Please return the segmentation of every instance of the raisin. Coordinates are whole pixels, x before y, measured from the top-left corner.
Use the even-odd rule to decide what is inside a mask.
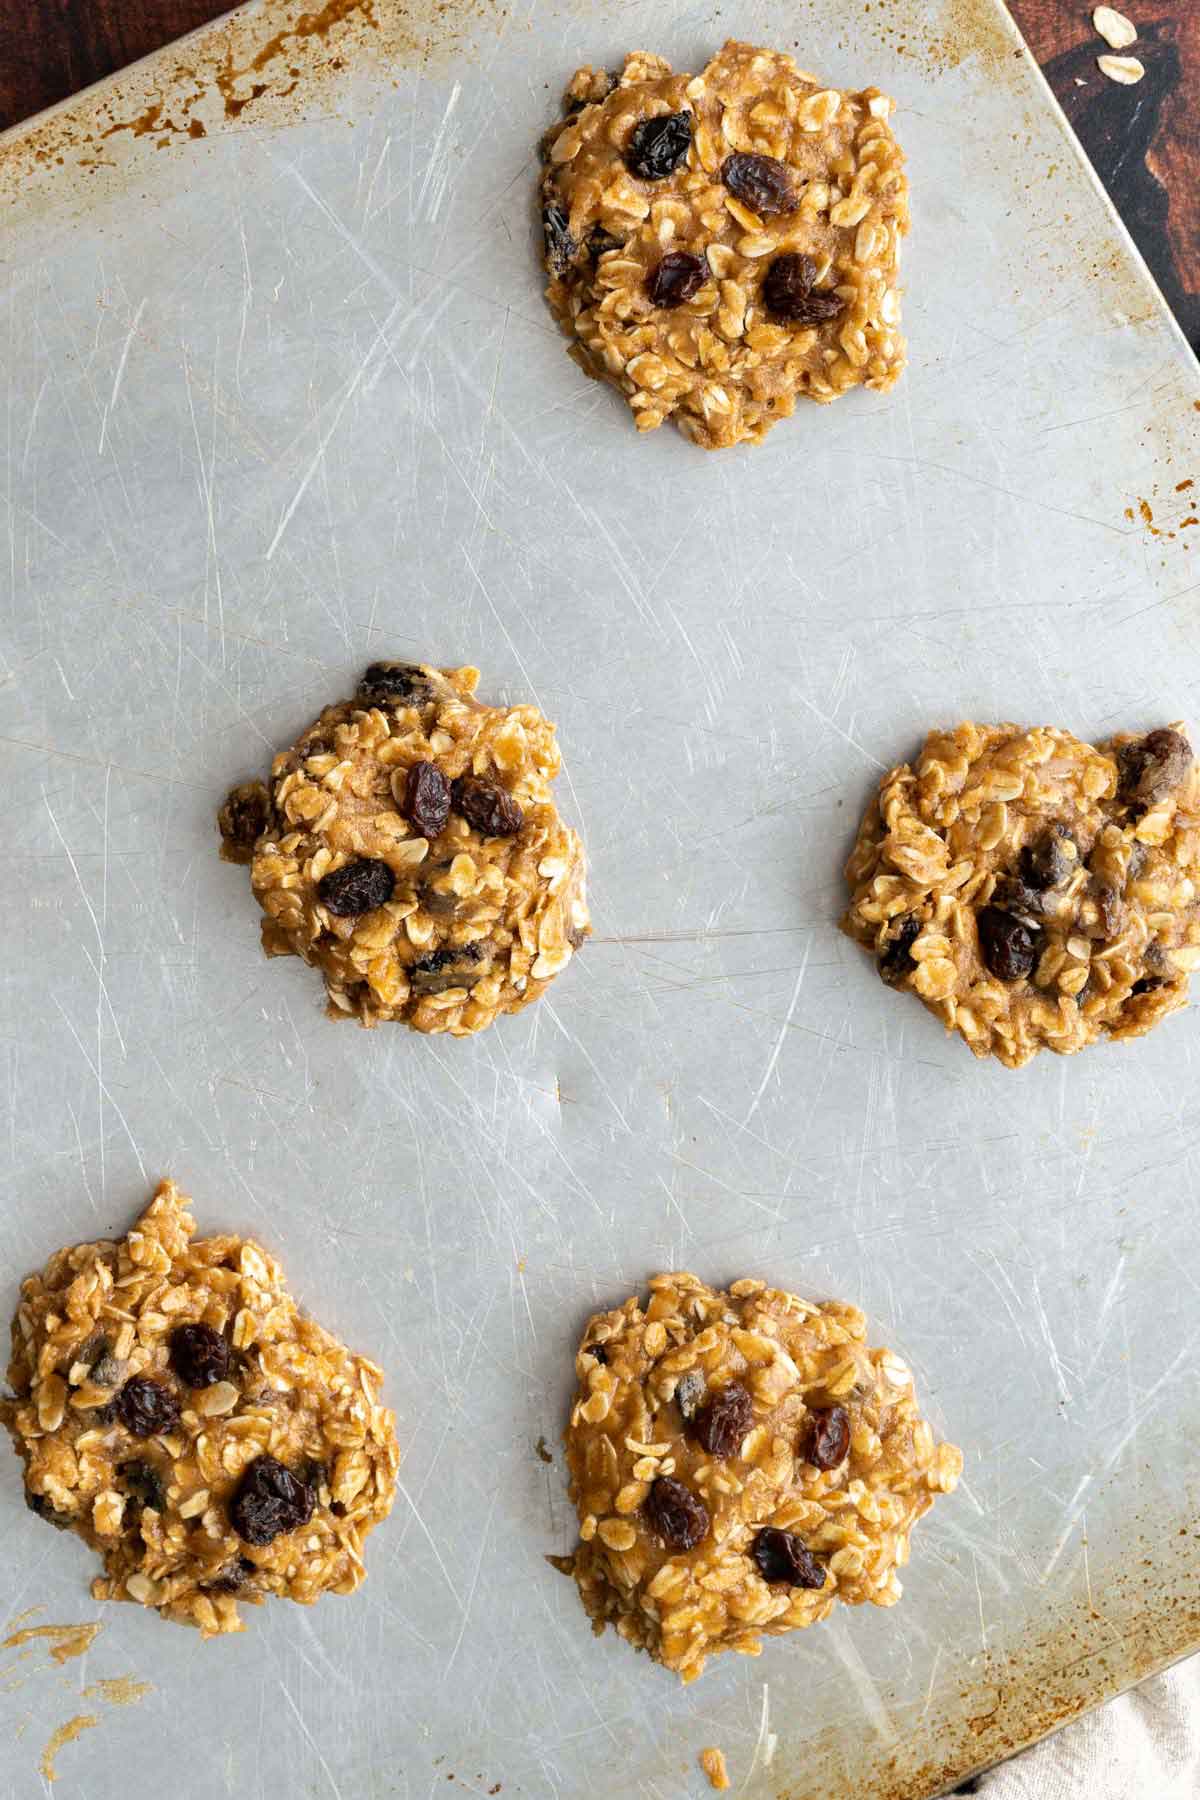
[[[60,1530],[68,1530],[72,1528],[72,1521],[68,1516],[58,1513],[46,1495],[25,1490],[25,1501],[28,1508],[38,1517],[51,1524]]]
[[[130,1434],[140,1437],[151,1437],[171,1430],[179,1421],[180,1405],[175,1393],[161,1382],[145,1377],[133,1377],[124,1384],[117,1396],[114,1405],[115,1416]]]
[[[1110,941],[1118,936],[1122,926],[1124,910],[1121,897],[1115,888],[1107,884],[1098,888],[1095,897],[1104,937]]]
[[[139,1506],[161,1512],[165,1509],[165,1493],[162,1481],[156,1471],[147,1463],[140,1461],[128,1461],[119,1465],[117,1472],[128,1494]]]
[[[584,1347],[600,1365],[607,1366],[609,1361],[608,1353],[603,1343],[595,1343]]]
[[[1066,845],[1071,842],[1062,826],[1055,823],[1031,843],[1024,846],[1020,854],[1019,863],[1022,879],[1030,887],[1037,890],[1046,890],[1060,885],[1071,872],[1074,862],[1067,852]]]
[[[734,197],[762,217],[789,213],[795,210],[798,203],[789,168],[786,164],[770,156],[752,153],[734,153],[726,158],[721,168],[721,181]]]
[[[502,787],[485,779],[473,776],[461,776],[452,784],[452,805],[483,836],[512,836],[521,830],[524,820],[523,810]]]
[[[247,864],[251,859],[256,842],[270,824],[271,810],[267,788],[262,781],[250,781],[232,788],[217,817],[225,860]]]
[[[447,874],[452,865],[453,857],[424,862],[421,870],[423,878],[419,884],[418,893],[421,904],[426,911],[438,917],[452,918],[457,914],[460,902],[454,893],[439,892],[433,882]]]
[[[542,218],[546,264],[552,274],[560,278],[566,274],[578,253],[579,244],[570,232],[568,215],[560,206],[548,205],[543,209]]]
[[[696,1416],[704,1402],[706,1391],[705,1378],[700,1370],[693,1369],[686,1372],[680,1377],[674,1396],[681,1415],[685,1422],[690,1423]]]
[[[812,285],[816,275],[816,266],[812,258],[802,254],[790,253],[774,258],[767,272],[762,289],[763,300],[769,312],[779,319],[803,325],[811,325],[836,317],[843,309],[844,303],[834,295],[812,292]]]
[[[319,1497],[319,1491],[323,1486],[327,1487],[329,1483],[329,1467],[324,1461],[314,1458],[310,1458],[296,1470],[298,1479],[313,1490],[314,1494]]]
[[[1030,974],[1038,958],[1041,933],[1037,927],[1024,924],[1019,919],[995,906],[986,906],[976,915],[981,958],[991,974],[1004,981],[1016,981]]]
[[[470,986],[485,972],[474,967],[483,957],[483,946],[478,942],[473,942],[458,948],[443,949],[432,953],[409,966],[408,973],[413,988],[420,993],[438,993],[457,986]]]
[[[256,1565],[245,1557],[239,1557],[229,1564],[215,1580],[204,1584],[202,1592],[232,1594],[244,1588],[250,1576],[256,1572]]]
[[[728,1458],[736,1455],[753,1422],[753,1404],[750,1394],[740,1383],[731,1382],[714,1393],[697,1416],[695,1430],[700,1443],[710,1455],[720,1458]]]
[[[628,141],[625,152],[625,164],[634,176],[649,181],[663,180],[676,170],[686,158],[692,142],[693,118],[688,111],[642,120],[634,129]]]
[[[1181,783],[1192,765],[1192,751],[1188,740],[1180,733],[1168,728],[1160,728],[1118,750],[1118,797],[1127,803],[1145,808],[1153,805]]]
[[[420,706],[428,703],[431,697],[431,686],[425,671],[419,666],[400,662],[378,661],[368,666],[358,686],[357,697],[373,705],[399,702],[408,705]]]
[[[766,1526],[758,1532],[752,1546],[752,1555],[762,1577],[769,1583],[784,1583],[809,1589],[820,1589],[826,1585],[826,1573],[823,1567],[793,1532]]]
[[[586,241],[589,254],[594,261],[598,261],[601,257],[611,251],[623,248],[624,240],[617,237],[597,223],[590,230]]]
[[[658,1476],[653,1483],[645,1506],[651,1527],[670,1550],[681,1552],[690,1551],[708,1534],[710,1523],[708,1512],[701,1499],[681,1482],[669,1476]]]
[[[847,1410],[839,1405],[826,1410],[813,1411],[804,1459],[821,1471],[829,1471],[839,1466],[848,1453],[850,1442],[850,1425]]]
[[[1131,994],[1136,996],[1156,990],[1166,985],[1165,978],[1152,976],[1141,978],[1134,983],[1131,989]]]
[[[450,783],[436,764],[422,760],[409,769],[405,783],[404,813],[425,837],[435,838],[445,826],[450,810]]]
[[[207,1323],[199,1322],[176,1327],[171,1336],[170,1353],[172,1367],[188,1387],[195,1389],[207,1388],[226,1378],[230,1364],[230,1348],[222,1334]]]
[[[391,899],[395,886],[395,877],[389,865],[379,859],[359,858],[325,875],[317,885],[317,897],[329,912],[340,917],[364,914],[378,908]]]
[[[911,953],[911,947],[921,930],[921,920],[914,914],[908,914],[901,919],[895,934],[887,943],[878,961],[878,969],[881,979],[888,985],[898,985],[915,966]]]
[[[312,1490],[271,1455],[261,1455],[248,1465],[230,1505],[230,1516],[235,1530],[244,1541],[257,1546],[263,1546],[307,1523],[314,1509],[315,1500]]]
[[[708,277],[709,269],[706,260],[686,251],[672,251],[663,257],[647,277],[647,291],[653,306],[666,309],[675,308],[694,297]]]
[[[1002,911],[1016,914],[1025,922],[1035,926],[1038,918],[1044,915],[1047,909],[1045,893],[1029,886],[1016,875],[1000,875],[997,880],[992,895],[993,904]]]

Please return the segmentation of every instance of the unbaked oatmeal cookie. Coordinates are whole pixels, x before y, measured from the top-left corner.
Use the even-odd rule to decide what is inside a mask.
[[[959,1449],[935,1442],[930,1425],[919,1417],[910,1371],[891,1350],[867,1348],[863,1314],[834,1300],[815,1304],[748,1278],[720,1292],[686,1272],[656,1276],[645,1305],[636,1297],[589,1320],[576,1361],[578,1388],[565,1437],[572,1498],[580,1519],[580,1543],[571,1557],[551,1559],[574,1578],[596,1633],[607,1624],[689,1682],[701,1673],[708,1655],[728,1649],[758,1655],[762,1638],[805,1627],[827,1616],[836,1601],[891,1606],[902,1594],[896,1570],[908,1560],[910,1531],[938,1493],[953,1490],[963,1467]]]
[[[641,431],[670,419],[705,449],[760,440],[777,420],[791,414],[798,394],[826,403],[858,384],[884,390],[894,384],[906,361],[899,323],[900,238],[909,226],[902,153],[889,128],[892,100],[874,88],[848,93],[825,86],[781,53],[730,41],[699,75],[675,74],[661,57],[638,51],[628,57],[619,79],[585,66],[565,92],[566,119],[546,135],[542,201],[549,302],[583,368],[623,391]]]
[[[274,757],[269,783],[248,782],[233,790],[220,813],[223,856],[251,865],[251,887],[264,913],[261,938],[266,955],[297,955],[322,972],[332,1017],[352,1016],[365,1026],[396,1019],[421,1032],[467,1036],[538,998],[590,932],[582,842],[557,814],[550,787],[562,763],[553,726],[532,705],[492,708],[474,699],[478,670],[382,662],[368,666],[355,698],[327,707],[290,749]]]
[[[256,1243],[229,1235],[196,1240],[187,1197],[167,1180],[124,1240],[81,1244],[61,1250],[22,1284],[7,1377],[16,1397],[0,1399],[0,1415],[23,1462],[26,1499],[32,1510],[100,1552],[106,1574],[92,1583],[93,1598],[135,1601],[211,1636],[244,1629],[237,1606],[277,1596],[308,1604],[327,1592],[349,1594],[364,1580],[363,1539],[392,1508],[399,1459],[392,1413],[378,1403],[381,1371],[297,1311],[278,1265]]]
[[[845,869],[852,897],[842,928],[875,955],[882,980],[914,993],[981,1057],[992,1055],[1017,1068],[1043,1048],[1069,1055],[1105,1035],[1118,1040],[1139,1036],[1186,1002],[1190,972],[1200,964],[1200,778],[1180,725],[1140,735],[1122,733],[1094,747],[1057,728],[967,724],[930,734],[914,766],[902,763],[883,778]]]

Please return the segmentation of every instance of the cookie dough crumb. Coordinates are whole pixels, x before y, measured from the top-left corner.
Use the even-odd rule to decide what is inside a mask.
[[[911,991],[980,1057],[990,1056],[1018,1068],[1043,1049],[1069,1055],[1106,1036],[1120,1040],[1142,1035],[1187,1001],[1190,972],[1200,965],[1200,778],[1182,725],[1117,735],[1093,747],[1059,728],[966,724],[930,733],[915,763],[898,765],[884,777],[861,825],[845,871],[852,898],[842,928],[873,955],[884,983]]]
[[[16,1398],[0,1400],[0,1416],[24,1465],[26,1503],[50,1524],[74,1532],[101,1555],[106,1574],[91,1584],[95,1600],[132,1600],[212,1636],[244,1629],[237,1606],[274,1595],[309,1604],[325,1592],[350,1593],[364,1580],[363,1541],[392,1506],[399,1458],[392,1414],[377,1401],[381,1372],[298,1312],[277,1263],[254,1242],[227,1235],[194,1241],[188,1199],[167,1180],[124,1240],[81,1244],[56,1252],[41,1273],[25,1278],[13,1327],[8,1379]]]
[[[53,1732],[42,1753],[39,1763],[40,1773],[49,1784],[58,1779],[57,1758],[62,1749],[79,1738],[87,1730],[96,1728],[101,1723],[97,1714],[81,1714],[73,1717],[62,1724]]]
[[[492,708],[474,699],[478,670],[380,662],[367,667],[355,697],[331,706],[272,765],[269,783],[249,781],[233,789],[219,815],[223,857],[250,864],[252,890],[263,912],[262,943],[266,955],[297,955],[323,974],[331,1016],[369,1025],[398,1020],[421,1032],[467,1036],[538,999],[590,933],[582,844],[557,814],[550,787],[562,764],[553,726],[532,705]]]
[[[824,403],[856,386],[888,389],[905,367],[905,345],[899,329],[899,243],[910,222],[903,157],[890,129],[891,100],[874,88],[848,93],[824,85],[786,55],[730,40],[699,75],[676,74],[662,58],[640,51],[628,56],[619,79],[585,67],[568,84],[562,121],[546,135],[542,196],[548,302],[584,370],[622,391],[642,432],[672,419],[692,441],[711,449],[761,440],[778,420],[791,414],[799,394]]]
[[[826,1618],[835,1603],[893,1605],[902,1594],[897,1571],[908,1559],[911,1530],[939,1493],[952,1491],[962,1470],[961,1451],[938,1442],[918,1412],[911,1373],[894,1352],[866,1347],[864,1317],[855,1307],[834,1301],[815,1304],[751,1278],[715,1291],[691,1273],[656,1275],[644,1304],[636,1297],[589,1320],[575,1364],[579,1384],[565,1435],[571,1498],[579,1515],[579,1544],[554,1566],[573,1576],[596,1633],[612,1623],[620,1635],[690,1682],[702,1673],[708,1655],[727,1650],[759,1655],[762,1636],[786,1633]]]
[[[713,1790],[722,1791],[726,1790],[731,1786],[723,1751],[718,1747],[707,1747],[700,1752],[699,1762]]]

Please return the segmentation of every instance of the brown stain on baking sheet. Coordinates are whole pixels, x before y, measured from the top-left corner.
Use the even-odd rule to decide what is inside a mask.
[[[79,1714],[68,1720],[54,1731],[43,1750],[39,1763],[39,1770],[45,1780],[52,1783],[57,1779],[56,1759],[63,1748],[81,1736],[83,1732],[99,1725],[99,1717],[94,1714]]]
[[[933,73],[956,68],[969,59],[978,59],[993,75],[1002,76],[1007,63],[1026,54],[1015,31],[1009,41],[998,27],[1001,22],[993,0],[942,0],[940,7],[914,7],[909,0],[860,0],[862,23],[891,53],[926,66]],[[811,53],[802,42],[795,47],[802,66]]]
[[[928,1698],[881,1695],[895,1733],[890,1742],[860,1751],[854,1767],[854,1791],[878,1800],[929,1800],[1042,1738],[1083,1713],[1170,1666],[1200,1645],[1200,1533],[1186,1527],[1166,1538],[1161,1517],[1147,1522],[1131,1517],[1127,1556],[1103,1567],[1082,1563],[1068,1595],[1057,1589],[1043,1612],[1047,1628],[1030,1627],[1022,1642],[971,1652],[967,1646],[975,1625],[963,1622],[963,1646],[947,1658],[942,1680]],[[800,1740],[781,1739],[775,1765],[764,1778],[744,1785],[747,1800],[827,1800],[843,1767],[844,1737],[832,1731]],[[1179,1496],[1183,1516],[1190,1516],[1190,1496]]]
[[[271,0],[259,10],[229,14],[36,119],[0,135],[0,199],[30,204],[30,187],[49,185],[47,199],[87,204],[135,170],[142,148],[194,148],[195,142],[247,124],[266,131],[283,128],[304,117],[336,112],[352,76],[372,69],[382,90],[405,70],[435,68],[457,57],[468,58],[479,35],[498,28],[509,15],[505,0],[330,0],[304,5],[295,0]]]
[[[102,1629],[100,1622],[70,1625],[49,1624],[25,1627],[15,1631],[0,1641],[0,1649],[16,1648],[40,1639],[46,1639],[50,1645],[50,1655],[57,1664],[61,1665],[72,1659],[86,1654]]]

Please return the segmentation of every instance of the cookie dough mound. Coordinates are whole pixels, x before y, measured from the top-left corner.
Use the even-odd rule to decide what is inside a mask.
[[[1104,1035],[1118,1039],[1140,1036],[1186,1001],[1189,973],[1200,964],[1200,780],[1181,726],[1116,736],[1094,747],[1058,728],[967,724],[930,734],[914,767],[903,763],[883,778],[845,869],[852,896],[842,929],[875,954],[883,981],[912,991],[980,1056],[994,1055],[1009,1067],[1020,1067],[1043,1048],[1070,1055]]]
[[[579,1385],[565,1437],[572,1498],[579,1512],[581,1541],[573,1555],[555,1564],[573,1575],[596,1632],[611,1622],[621,1635],[690,1682],[702,1672],[708,1655],[728,1649],[758,1655],[761,1637],[803,1628],[827,1616],[836,1600],[891,1606],[901,1595],[897,1569],[907,1561],[911,1528],[939,1492],[952,1491],[962,1470],[962,1454],[950,1444],[936,1445],[929,1425],[918,1416],[910,1371],[890,1350],[866,1348],[864,1315],[841,1302],[815,1304],[749,1279],[717,1292],[688,1272],[655,1276],[645,1307],[636,1297],[589,1320],[575,1364]]]
[[[826,403],[852,387],[890,388],[905,365],[905,344],[898,330],[900,237],[908,228],[907,186],[901,152],[888,126],[892,102],[877,89],[846,93],[824,86],[786,55],[730,41],[699,75],[675,74],[662,58],[637,51],[627,58],[619,81],[587,67],[577,72],[565,95],[566,120],[548,134],[542,196],[549,303],[584,368],[624,392],[641,431],[670,419],[705,449],[761,440],[776,421],[791,414],[798,394]]]
[[[23,1462],[27,1504],[52,1524],[74,1532],[101,1555],[106,1574],[92,1583],[93,1598],[136,1601],[209,1636],[243,1630],[237,1607],[275,1595],[309,1605],[325,1592],[350,1593],[364,1580],[363,1539],[391,1509],[399,1459],[392,1414],[376,1400],[381,1371],[298,1313],[278,1265],[254,1242],[227,1235],[194,1241],[187,1197],[166,1180],[126,1238],[65,1248],[22,1284],[7,1375],[16,1398],[0,1400],[0,1415]]]
[[[274,758],[269,784],[249,782],[233,790],[219,816],[225,857],[250,863],[252,889],[265,915],[261,938],[267,955],[298,955],[324,975],[331,1016],[353,1016],[364,1026],[397,1019],[422,1032],[467,1036],[538,998],[590,932],[582,844],[558,816],[550,791],[561,761],[553,726],[533,707],[489,708],[473,698],[479,671],[379,662],[367,668],[355,698],[327,707],[291,748]]]

